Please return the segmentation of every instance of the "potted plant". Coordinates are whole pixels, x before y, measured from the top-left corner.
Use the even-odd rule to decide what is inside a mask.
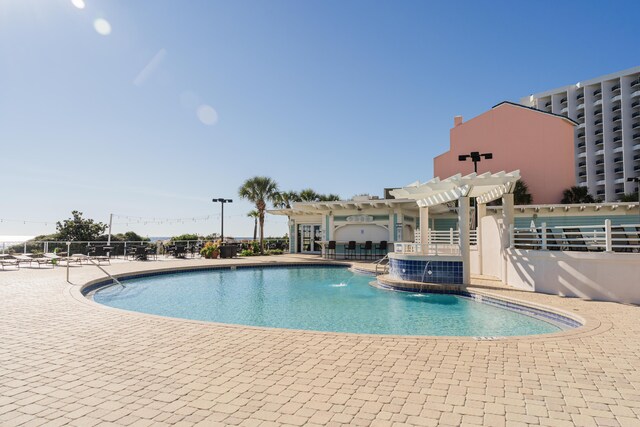
[[[206,242],[202,249],[201,248],[200,253],[204,258],[209,259],[213,259],[218,258],[220,252],[219,250],[219,246],[217,243],[211,242]]]

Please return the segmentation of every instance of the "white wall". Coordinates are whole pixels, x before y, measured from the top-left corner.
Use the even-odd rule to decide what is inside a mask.
[[[482,218],[482,274],[500,279],[506,279],[506,283],[515,287],[550,294],[616,302],[640,304],[640,254],[630,253],[539,251],[515,249],[500,250],[500,241],[501,219],[491,216]],[[477,272],[472,259],[472,272]]]
[[[591,253],[508,249],[506,253],[507,265],[507,283],[516,287],[535,290],[537,292],[617,302],[640,304],[640,254],[628,253]]]
[[[389,232],[388,232],[387,228],[373,224],[349,224],[335,229],[333,240],[342,241],[347,241],[354,240],[358,242],[363,242],[369,240],[375,243],[382,241],[388,241]]]

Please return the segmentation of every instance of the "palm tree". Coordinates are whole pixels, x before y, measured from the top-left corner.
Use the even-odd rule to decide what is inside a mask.
[[[298,193],[294,191],[290,191],[286,192],[279,192],[274,203],[274,207],[282,209],[290,209],[293,202],[297,202],[301,201],[300,197]]]
[[[516,181],[513,193],[514,195],[514,205],[528,205],[532,204],[533,200],[532,196],[529,192],[528,186],[522,179],[518,179],[520,180]]]
[[[264,253],[264,218],[268,200],[271,204],[277,200],[278,190],[277,183],[269,177],[257,176],[246,180],[239,190],[239,196],[255,204],[256,209],[258,212],[258,217],[260,228],[260,238],[259,240],[261,253]]]
[[[302,202],[310,202],[319,201],[319,194],[314,191],[313,189],[309,188],[300,191],[299,196]]]
[[[253,240],[255,243],[255,241],[257,237],[257,228],[258,224],[259,212],[256,210],[251,210],[251,211],[247,213],[247,216],[254,219],[254,225]]]
[[[318,200],[321,201],[337,201],[341,200],[339,195],[333,194],[330,193],[325,195],[323,194],[318,195]]]
[[[563,197],[560,203],[565,204],[569,204],[590,203],[594,203],[597,201],[589,193],[587,187],[579,186],[574,186],[570,188],[563,191]]]

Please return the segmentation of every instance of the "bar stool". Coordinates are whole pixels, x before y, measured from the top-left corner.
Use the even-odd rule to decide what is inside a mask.
[[[366,259],[367,259],[367,253],[371,258],[372,259],[373,258],[373,254],[372,249],[373,251],[373,246],[372,241],[366,241],[364,245],[360,245],[360,257]]]
[[[383,258],[386,255],[387,251],[387,245],[388,245],[387,241],[381,241],[379,244],[375,245],[375,249],[376,255],[380,254]]]
[[[349,241],[347,245],[345,245],[345,259],[347,259],[350,252],[355,258],[356,254],[356,242],[354,241]]]
[[[329,241],[325,253],[325,257],[328,258],[331,256],[330,251],[333,251],[333,257],[335,260],[336,256],[336,241]]]

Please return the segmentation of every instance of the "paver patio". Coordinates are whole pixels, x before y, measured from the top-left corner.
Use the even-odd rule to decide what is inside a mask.
[[[122,311],[97,305],[79,295],[79,286],[102,275],[96,267],[87,266],[71,268],[71,286],[65,280],[65,268],[0,271],[0,425],[73,425],[82,426],[105,425],[376,425],[523,425],[638,426],[640,414],[640,307],[542,295],[494,286],[493,282],[475,279],[477,289],[574,313],[587,319],[586,327],[574,331],[532,338],[513,338],[491,341],[460,338],[404,337],[343,334],[234,326],[173,319]],[[185,260],[181,261],[121,263],[106,267],[112,273],[190,265],[221,264],[225,261]],[[314,260],[302,257],[284,256],[251,259],[255,262]]]

